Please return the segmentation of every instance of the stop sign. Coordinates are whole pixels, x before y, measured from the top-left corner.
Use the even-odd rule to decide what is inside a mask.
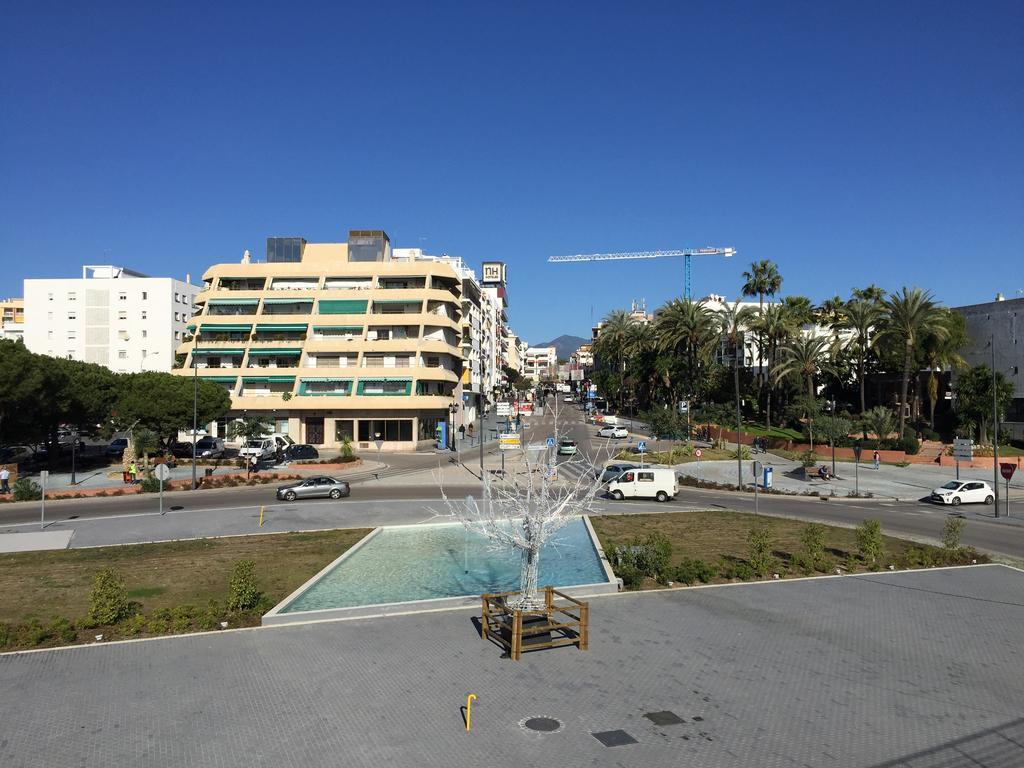
[[[1010,463],[1000,463],[1000,470],[1002,475],[1005,480],[1009,481],[1012,477],[1014,473],[1016,468],[1016,464]]]
[[[699,458],[702,456],[702,450],[698,448],[694,452],[696,457]]]

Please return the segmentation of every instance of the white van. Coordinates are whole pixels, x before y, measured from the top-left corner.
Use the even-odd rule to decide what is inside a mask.
[[[261,460],[273,459],[279,450],[283,451],[295,442],[289,436],[278,433],[274,433],[268,437],[247,441],[239,451],[239,457],[249,457],[254,455]]]
[[[659,503],[675,498],[677,491],[677,485],[675,472],[672,468],[654,467],[628,469],[608,483],[608,492],[613,499],[618,500],[625,498],[655,498]]]

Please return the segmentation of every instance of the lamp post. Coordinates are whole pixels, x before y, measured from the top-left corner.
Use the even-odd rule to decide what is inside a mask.
[[[196,444],[197,436],[197,408],[198,386],[198,369],[196,357],[196,352],[198,344],[199,330],[197,326],[192,355],[193,379],[193,419],[192,442],[192,489],[194,492],[197,488],[197,448]]]
[[[835,420],[836,400],[832,400],[830,404],[831,412],[831,433],[830,438],[832,457],[832,476],[835,477],[836,473],[835,435],[835,429],[836,425]]]
[[[992,366],[993,412],[993,469],[994,509],[994,517],[999,518],[999,485],[1000,473],[998,449],[998,403],[996,373],[996,362],[994,333],[990,337]],[[1008,485],[1007,487],[1007,499],[1009,496]]]

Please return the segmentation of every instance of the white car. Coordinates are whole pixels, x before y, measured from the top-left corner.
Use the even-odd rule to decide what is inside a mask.
[[[605,426],[598,430],[597,437],[614,438],[624,438],[628,437],[628,431],[626,428],[618,426]]]
[[[953,480],[940,487],[933,490],[930,498],[934,502],[956,506],[962,503],[977,503],[992,504],[995,497],[991,486],[983,481],[967,480],[963,481]]]

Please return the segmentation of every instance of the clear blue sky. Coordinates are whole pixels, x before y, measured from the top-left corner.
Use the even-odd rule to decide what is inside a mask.
[[[643,297],[651,308],[682,292],[681,260],[548,266],[547,255],[726,244],[739,248],[738,258],[695,260],[694,293],[738,295],[743,268],[764,257],[779,263],[785,291],[821,299],[873,281],[890,290],[905,284],[929,287],[947,304],[973,303],[1024,290],[1024,6],[1021,2],[779,3],[332,3],[74,4],[6,1],[0,57],[0,294],[20,296],[23,277],[75,276],[83,263],[117,263],[155,274],[198,276],[213,262],[237,260],[245,248],[262,257],[266,235],[301,235],[312,241],[343,241],[349,228],[384,228],[396,245],[509,263],[512,326],[531,343],[566,333],[588,336],[591,319]]]

